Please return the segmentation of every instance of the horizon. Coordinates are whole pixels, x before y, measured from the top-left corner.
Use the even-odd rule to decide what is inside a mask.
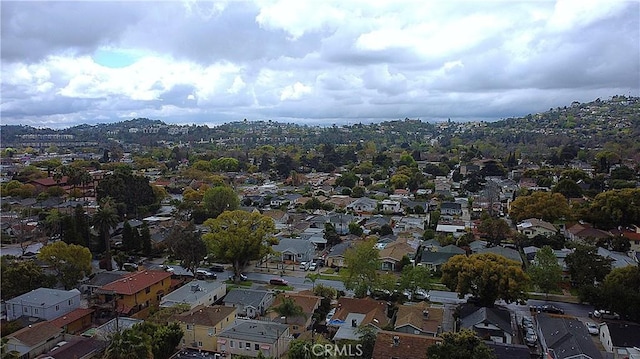
[[[495,121],[539,113],[577,101],[582,103],[619,95],[640,97],[640,1],[588,1],[469,2],[410,1],[372,4],[364,1],[345,2],[237,1],[212,1],[107,2],[1,1],[2,30],[1,55],[2,73],[0,119],[3,125],[27,125],[38,128],[65,129],[82,124],[97,125],[144,117],[177,125],[205,125],[212,127],[245,120],[324,126],[391,121],[407,118],[433,123],[449,120],[458,122]]]

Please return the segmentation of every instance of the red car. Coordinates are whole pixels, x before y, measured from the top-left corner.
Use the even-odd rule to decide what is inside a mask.
[[[270,279],[270,285],[286,286],[288,285],[288,281],[284,279],[280,278],[274,278]]]

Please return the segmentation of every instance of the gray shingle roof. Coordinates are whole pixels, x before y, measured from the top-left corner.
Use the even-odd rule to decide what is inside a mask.
[[[228,327],[219,334],[219,338],[226,338],[251,341],[252,342],[266,343],[273,344],[282,335],[284,331],[288,329],[288,325],[274,322],[247,320],[243,320],[239,319],[232,325]]]
[[[590,335],[583,323],[576,319],[572,318],[553,318],[545,314],[538,314],[537,320],[545,342],[548,348],[554,352],[556,359],[573,358],[583,354],[593,359],[598,359],[602,358],[601,354],[593,342]]]
[[[283,238],[279,238],[279,242],[277,245],[273,245],[272,249],[277,252],[302,253],[306,253],[315,249],[314,243],[310,241],[305,239]]]
[[[262,302],[266,296],[271,295],[271,292],[263,290],[243,289],[234,288],[228,292],[224,299],[225,305],[234,304],[240,304],[246,307],[249,306],[255,307],[259,307]]]
[[[39,288],[7,301],[8,302],[19,302],[28,305],[45,306],[58,303],[72,298],[80,294],[79,290],[73,289],[68,291],[48,288]]]
[[[512,335],[514,334],[512,329],[510,313],[506,310],[495,308],[479,307],[478,310],[463,318],[461,325],[465,328],[470,328],[480,323],[491,323],[498,327],[503,331]]]

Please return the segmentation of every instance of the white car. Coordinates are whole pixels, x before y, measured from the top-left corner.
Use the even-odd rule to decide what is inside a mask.
[[[593,317],[603,319],[613,319],[617,320],[620,319],[620,315],[617,313],[606,310],[595,310],[593,313]]]
[[[311,271],[315,271],[317,268],[317,263],[315,262],[313,262],[309,265],[308,270]]]
[[[592,335],[599,335],[599,328],[595,323],[587,322],[586,325],[587,328],[589,333]]]

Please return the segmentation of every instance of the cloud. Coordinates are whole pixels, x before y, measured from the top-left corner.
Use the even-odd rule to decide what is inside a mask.
[[[2,74],[0,114],[3,124],[25,123],[61,127],[83,122],[92,123],[144,117],[179,123],[212,123],[245,119],[265,119],[325,123],[384,120],[409,117],[424,119],[495,119],[542,111],[574,101],[582,102],[619,94],[640,96],[640,1],[477,2],[409,1],[219,1],[215,2],[190,0],[179,2],[1,2],[2,38]]]

